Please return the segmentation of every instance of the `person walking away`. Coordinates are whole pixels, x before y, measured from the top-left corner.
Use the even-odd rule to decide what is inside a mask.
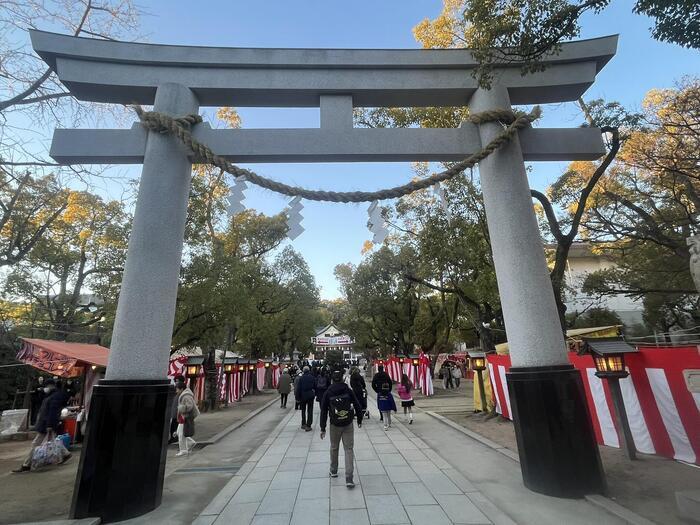
[[[446,390],[452,388],[452,382],[451,369],[449,365],[450,364],[445,364],[445,365],[443,369],[443,381],[444,387]]]
[[[415,404],[413,400],[411,392],[412,388],[411,382],[406,374],[403,373],[401,381],[397,388],[397,392],[401,400],[401,404],[405,416],[408,412],[409,420],[409,424],[413,424],[413,417],[412,408]]]
[[[280,408],[286,408],[288,396],[291,391],[292,383],[292,379],[287,368],[285,368],[278,381],[277,391],[280,395]]]
[[[354,436],[353,419],[357,418],[358,428],[361,428],[363,416],[363,409],[353,391],[344,381],[344,374],[342,370],[337,370],[332,373],[332,383],[325,393],[321,401],[320,432],[321,439],[325,439],[327,418],[330,418],[330,477],[338,477],[338,458],[341,439],[343,444],[346,485],[349,489],[354,487]]]
[[[384,430],[388,430],[391,425],[391,411],[396,412],[396,407],[394,399],[391,393],[393,384],[389,375],[384,371],[384,367],[380,365],[377,372],[373,378],[372,383],[372,387],[377,395],[377,403],[380,414],[380,421],[384,421]]]
[[[168,444],[177,443],[178,441],[177,431],[178,425],[178,397],[177,395],[172,398],[170,412],[171,418],[169,436]],[[185,380],[183,376],[178,374],[173,379],[173,385],[177,387],[178,382],[184,382]]]
[[[458,363],[453,369],[452,373],[452,377],[454,380],[454,388],[459,388],[462,375],[461,367]]]
[[[67,393],[62,389],[57,387],[56,381],[50,378],[44,381],[44,393],[46,396],[43,400],[39,409],[35,427],[36,435],[32,443],[28,454],[22,464],[11,472],[18,473],[30,470],[31,462],[36,448],[43,444],[48,434],[50,439],[61,424],[60,413],[66,407],[69,397]],[[71,453],[64,457],[63,462],[67,461],[71,457]]]
[[[363,412],[363,417],[369,419],[369,412],[367,402],[367,394],[365,381],[359,369],[356,367],[351,371],[350,382],[350,386],[359,402],[362,406]]]
[[[31,393],[30,402],[30,419],[29,426],[35,426],[36,422],[40,408],[44,399],[46,396],[44,389],[44,377],[39,375],[38,380],[38,384],[34,391]]]
[[[316,401],[320,404],[326,391],[330,385],[330,380],[328,371],[323,367],[316,378],[315,392],[316,394]]]
[[[190,450],[196,445],[196,441],[192,437],[195,432],[195,425],[194,421],[199,414],[196,404],[193,392],[187,386],[183,377],[176,384],[176,393],[178,397],[177,416],[178,414],[178,425],[177,432],[179,447],[179,451],[175,456],[181,456],[188,455]]]
[[[316,384],[314,376],[312,375],[308,366],[304,366],[303,371],[295,390],[295,396],[300,407],[302,420],[301,428],[307,431],[311,431],[313,422],[313,413],[315,393],[315,388]]]
[[[297,396],[297,390],[299,382],[301,378],[301,374],[296,374],[294,375],[293,382],[293,390],[295,398],[295,410],[299,410],[301,407],[300,405],[300,401]]]

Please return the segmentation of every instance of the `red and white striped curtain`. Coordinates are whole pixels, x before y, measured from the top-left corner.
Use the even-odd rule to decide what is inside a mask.
[[[416,367],[412,363],[410,359],[408,363],[404,363],[403,368],[403,373],[406,374],[413,388],[416,388],[417,384],[417,378]]]
[[[626,354],[625,359],[630,376],[619,381],[623,399],[636,449],[642,453],[653,454],[700,465],[700,395],[689,391],[683,371],[700,368],[700,349],[696,346],[670,348],[640,348],[638,353]],[[620,447],[619,429],[616,428],[611,395],[606,381],[596,377],[592,358],[588,355],[580,356],[569,352],[569,360],[581,374],[595,435],[599,444],[615,447]],[[496,402],[496,411],[511,420],[512,415],[506,375],[511,363],[509,356],[488,355],[488,367]]]
[[[205,396],[205,376],[203,368],[201,366],[199,372],[197,376],[194,388],[194,397],[197,402],[204,400]]]
[[[277,388],[280,376],[281,376],[281,369],[280,365],[274,364],[272,366],[272,388],[275,389]]]
[[[169,361],[169,364],[167,376],[171,379],[178,375],[184,375],[184,369],[188,358],[185,356],[181,356],[176,358]]]
[[[425,396],[431,396],[434,394],[432,377],[430,365],[430,360],[422,351],[419,357],[418,376],[418,383],[422,393]]]
[[[262,391],[265,387],[266,370],[264,363],[259,362],[256,366],[257,366],[256,370],[257,378],[256,376],[258,390]]]

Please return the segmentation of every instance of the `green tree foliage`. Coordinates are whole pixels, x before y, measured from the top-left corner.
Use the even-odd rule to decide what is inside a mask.
[[[107,312],[102,303],[112,304],[111,316],[118,291],[127,245],[129,218],[119,201],[106,202],[98,196],[84,191],[67,193],[65,208],[59,203],[60,212],[22,261],[12,266],[6,277],[4,289],[5,297],[16,300],[16,319],[19,324],[29,328],[31,332],[48,338],[82,340],[89,334],[88,328],[97,325]],[[100,297],[100,306],[87,304],[85,297],[89,292]],[[45,213],[55,214],[53,210]]]
[[[466,47],[472,49],[479,66],[476,71],[481,85],[489,86],[494,65],[498,63],[518,63],[524,73],[542,70],[542,59],[549,54],[558,54],[562,42],[578,37],[580,33],[580,17],[587,12],[600,13],[613,0],[443,0],[443,9],[436,19],[425,19],[414,28],[414,36],[426,48]],[[636,0],[631,8],[635,13],[647,15],[653,19],[651,33],[653,38],[691,48],[700,49],[700,4],[694,0]]]
[[[592,274],[585,283],[586,290],[598,296],[622,294],[644,300],[646,322],[664,332],[673,327],[695,326],[700,320],[699,304],[689,269],[690,253],[685,239],[698,230],[698,213],[700,209],[700,171],[698,160],[700,145],[700,80],[685,79],[675,89],[655,90],[648,93],[643,105],[644,112],[642,126],[632,132],[624,144],[613,170],[602,180],[591,207],[584,218],[585,236],[597,244],[597,250],[614,262],[616,266]]]

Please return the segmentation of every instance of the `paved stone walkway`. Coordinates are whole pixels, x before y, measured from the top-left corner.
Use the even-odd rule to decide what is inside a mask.
[[[397,422],[386,433],[376,418],[365,421],[361,429],[355,428],[355,489],[346,489],[341,445],[338,478],[329,478],[329,439],[321,440],[318,431],[318,404],[312,433],[301,430],[299,413],[294,411],[287,415],[271,434],[193,523],[197,525],[225,524],[252,525],[356,525],[411,524],[415,525],[474,524],[514,524],[512,520],[493,505],[462,475],[404,425]]]

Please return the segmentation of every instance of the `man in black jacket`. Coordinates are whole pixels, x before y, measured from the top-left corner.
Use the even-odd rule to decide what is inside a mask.
[[[321,431],[320,435],[321,439],[325,438],[327,419],[330,415],[330,477],[337,477],[339,446],[342,439],[345,456],[345,464],[346,486],[350,488],[354,487],[353,475],[354,453],[354,438],[353,419],[357,416],[358,428],[361,427],[363,416],[363,409],[352,390],[343,380],[343,371],[337,370],[332,373],[332,383],[326,392],[321,403],[320,425]]]
[[[33,441],[28,455],[22,465],[12,472],[22,472],[30,470],[30,466],[35,449],[43,443],[48,433],[57,430],[60,423],[60,417],[62,409],[66,406],[69,398],[69,394],[61,388],[57,388],[56,382],[52,379],[47,379],[44,383],[44,390],[47,395],[42,402],[37,418],[35,429],[37,433]],[[64,458],[64,461],[70,458],[70,454]]]
[[[374,376],[372,380],[372,387],[375,393],[379,395],[384,394],[391,391],[393,384],[391,377],[385,371],[383,365],[378,365],[378,372]],[[384,421],[384,416],[383,411],[379,408],[380,414],[380,421]]]
[[[308,366],[303,367],[303,373],[299,380],[295,390],[295,396],[302,414],[302,421],[301,428],[307,431],[311,431],[313,422],[313,413],[315,393],[316,383],[316,378],[312,375]]]

